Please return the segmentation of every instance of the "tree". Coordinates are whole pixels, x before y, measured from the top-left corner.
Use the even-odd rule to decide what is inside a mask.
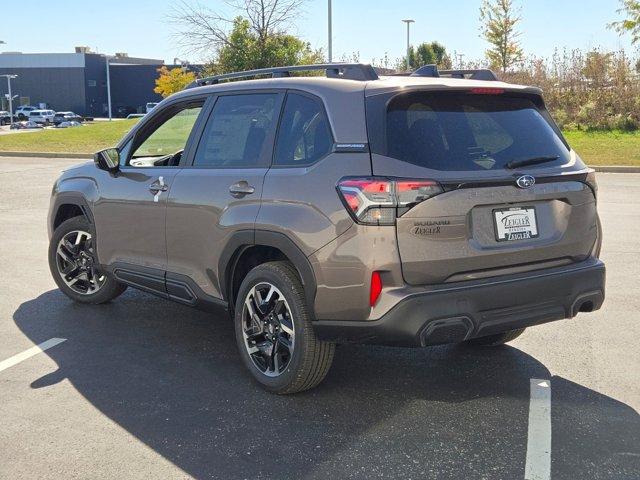
[[[617,12],[625,14],[626,18],[623,20],[609,24],[609,28],[612,28],[622,35],[626,33],[631,33],[632,43],[634,44],[640,41],[640,0],[621,0],[622,8],[618,9]]]
[[[241,17],[236,17],[233,28],[228,36],[230,43],[219,48],[215,60],[204,69],[207,76],[229,72],[279,66],[320,63],[323,59],[321,52],[312,50],[309,44],[291,35],[276,33],[269,35],[264,43],[251,27],[249,21]]]
[[[514,7],[513,0],[483,0],[480,10],[481,35],[492,47],[484,52],[492,67],[500,69],[504,73],[517,64],[523,61],[524,55],[519,40],[521,33],[517,29],[517,25],[521,20],[520,9]]]
[[[424,42],[416,47],[411,46],[408,53],[410,65],[413,67],[418,68],[424,65],[434,64],[443,69],[450,69],[452,66],[451,60],[444,46],[435,41],[430,43]],[[406,56],[401,58],[396,66],[400,70],[408,70]]]
[[[170,70],[165,66],[160,67],[158,70],[159,76],[155,81],[156,87],[154,88],[154,92],[159,94],[164,98],[182,90],[196,79],[194,72],[185,71],[179,67]]]
[[[206,71],[210,73],[220,73],[266,67],[319,62],[323,60],[321,50],[312,50],[310,44],[284,32],[299,13],[304,0],[233,0],[228,4],[239,14],[229,18],[199,4],[192,5],[183,0],[175,10],[172,16],[173,23],[179,26],[175,34],[180,45],[186,50],[207,54],[212,60]]]

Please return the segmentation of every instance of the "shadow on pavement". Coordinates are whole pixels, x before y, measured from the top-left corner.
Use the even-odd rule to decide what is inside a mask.
[[[550,378],[546,367],[532,357],[512,347],[478,350],[456,347],[409,349],[342,345],[337,350],[333,367],[324,383],[311,392],[284,397],[267,394],[255,385],[241,366],[230,321],[130,290],[115,302],[101,306],[76,305],[54,290],[22,304],[14,314],[15,323],[35,344],[56,336],[69,341],[46,352],[58,364],[58,370],[33,382],[31,388],[45,388],[66,378],[96,408],[164,457],[196,478],[215,478],[524,478],[530,378]],[[634,410],[611,398],[557,376],[552,378],[552,478],[638,478],[640,474],[640,418]]]

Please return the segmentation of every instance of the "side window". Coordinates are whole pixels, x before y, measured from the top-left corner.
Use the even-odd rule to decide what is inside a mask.
[[[324,110],[320,101],[307,96],[294,93],[288,93],[276,144],[276,149],[274,161],[274,165],[286,166],[309,165],[319,160],[331,151],[333,144],[333,140],[328,121],[325,115]]]
[[[189,104],[170,113],[168,118],[161,119],[159,124],[155,128],[135,149],[128,162],[130,166],[139,167],[164,166],[177,166],[192,129],[201,111],[203,102],[196,104]]]
[[[219,97],[205,128],[194,159],[194,166],[202,166],[222,168],[244,168],[267,167],[270,161],[264,154],[265,141],[273,126],[277,94],[238,94]]]

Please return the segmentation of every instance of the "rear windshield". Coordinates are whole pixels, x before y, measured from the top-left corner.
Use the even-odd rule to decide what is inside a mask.
[[[554,156],[559,158],[554,164],[566,163],[569,159],[569,149],[552,126],[545,111],[540,110],[529,98],[500,95],[460,94],[413,92],[393,97],[387,105],[383,98],[371,97],[367,104],[367,113],[371,150],[376,153],[428,168],[445,171],[492,170],[504,168],[509,161]]]

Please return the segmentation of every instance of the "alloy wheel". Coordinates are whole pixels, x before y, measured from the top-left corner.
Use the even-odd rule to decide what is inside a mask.
[[[265,375],[271,377],[276,377],[282,374],[288,366],[292,358],[295,344],[295,329],[290,308],[284,296],[278,288],[267,282],[261,282],[253,287],[246,295],[242,315],[242,327],[245,347],[254,365]]]
[[[93,240],[92,235],[86,231],[74,230],[64,235],[58,244],[56,252],[56,263],[58,271],[65,284],[72,290],[77,293],[84,295],[96,293],[106,282],[106,278],[104,274],[100,272],[95,258]]]

